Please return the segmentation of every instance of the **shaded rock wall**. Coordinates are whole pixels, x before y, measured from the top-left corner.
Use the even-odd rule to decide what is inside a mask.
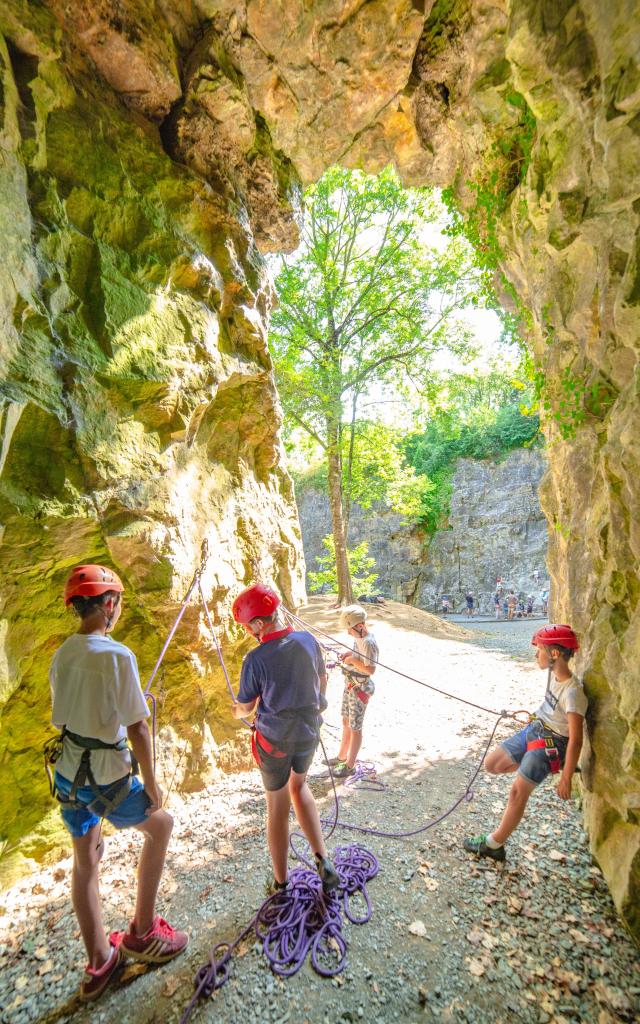
[[[367,540],[370,555],[375,558],[379,589],[397,600],[407,601],[430,611],[439,611],[441,594],[449,593],[458,612],[465,607],[463,595],[469,587],[474,592],[477,607],[492,614],[496,577],[501,574],[505,587],[538,596],[546,577],[547,525],[538,496],[540,480],[546,468],[546,459],[540,452],[520,450],[511,453],[499,463],[460,459],[452,483],[451,511],[447,530],[438,531],[426,544],[423,532],[412,526],[401,516],[381,506],[368,512],[355,505],[350,520],[350,547]],[[311,488],[296,488],[305,560],[308,570],[316,569],[316,557],[325,553],[321,540],[332,530],[327,496]],[[537,569],[539,576],[537,583],[532,575]]]
[[[558,617],[571,619],[584,638],[581,660],[592,699],[585,804],[592,845],[628,923],[640,931],[640,721],[638,579],[638,218],[640,195],[640,47],[637,6],[632,0],[437,0],[421,5],[408,0],[290,0],[131,0],[83,2],[4,0],[0,27],[13,53],[3,47],[2,174],[0,193],[7,262],[0,271],[3,363],[3,585],[5,589],[5,693],[27,685],[26,636],[42,654],[59,639],[51,604],[65,565],[82,553],[113,554],[153,609],[181,590],[203,532],[216,533],[225,570],[208,582],[212,593],[248,574],[252,558],[293,582],[299,579],[287,483],[275,462],[273,420],[259,412],[275,402],[263,337],[269,301],[258,253],[295,244],[298,179],[311,180],[336,159],[373,170],[393,159],[407,182],[450,185],[481,251],[530,310],[530,345],[547,386],[545,415],[552,459],[542,498],[552,529],[550,559]],[[181,514],[196,521],[182,548],[176,538]],[[42,674],[28,675],[34,708],[43,697]],[[252,525],[258,508],[267,511],[264,541]],[[158,329],[158,359],[148,339]]]
[[[3,91],[0,221],[6,246],[0,277],[3,379],[0,412],[0,491],[2,616],[0,778],[2,793],[0,835],[11,853],[18,838],[35,828],[22,853],[35,854],[52,840],[42,814],[48,807],[40,750],[49,729],[47,665],[55,648],[76,625],[59,600],[67,570],[81,559],[116,565],[126,584],[125,612],[117,636],[136,650],[144,676],[153,664],[207,542],[210,554],[203,575],[205,591],[224,633],[229,631],[229,601],[242,583],[257,576],[274,582],[293,604],[302,599],[302,559],[290,481],[279,465],[279,411],[266,344],[266,322],[273,295],[245,216],[207,184],[167,156],[156,126],[127,109],[73,52],[60,52],[58,30],[47,23],[48,35],[1,45]],[[219,745],[234,734],[221,672],[195,605],[186,615],[159,680],[161,725],[170,721],[183,755],[176,781],[185,787],[199,786],[215,764],[226,763]],[[243,649],[225,645],[234,673]]]

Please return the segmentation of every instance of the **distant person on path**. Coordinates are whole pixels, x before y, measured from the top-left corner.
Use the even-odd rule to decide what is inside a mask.
[[[545,617],[548,613],[548,604],[549,592],[548,588],[544,588],[540,595],[542,607],[542,613]]]
[[[466,611],[467,617],[473,617],[474,611],[474,597],[473,592],[469,590],[465,595],[466,607]]]
[[[506,856],[504,844],[519,825],[532,792],[550,774],[561,773],[555,790],[562,800],[571,798],[572,778],[577,766],[583,742],[583,724],[588,702],[581,682],[571,672],[569,661],[579,646],[575,632],[568,625],[548,625],[537,631],[533,637],[538,667],[548,671],[547,686],[544,700],[527,726],[505,741],[487,756],[485,768],[491,775],[517,772],[500,825],[493,833],[465,839],[463,845],[466,850],[480,856],[504,862]]]
[[[342,713],[343,729],[340,747],[337,756],[328,760],[335,778],[346,778],[354,774],[357,756],[362,745],[364,717],[368,703],[375,690],[373,679],[379,656],[378,646],[372,631],[368,627],[366,622],[367,612],[357,604],[343,608],[341,614],[341,625],[354,640],[353,651],[342,654],[340,658],[345,670],[345,683],[341,709]]]
[[[516,595],[513,590],[510,590],[507,598],[508,614],[508,619],[511,620],[514,618],[517,606],[518,600]]]
[[[525,613],[525,605],[524,601],[521,597],[518,601],[517,610],[517,617],[520,618],[524,617]]]
[[[503,590],[503,586],[502,577],[498,576],[496,580],[496,593],[501,594]]]
[[[494,603],[495,619],[498,620],[501,618],[502,604],[500,593],[496,592],[494,596]]]
[[[527,599],[526,610],[526,616],[528,617],[532,616],[533,612],[534,600],[534,595],[529,595]]]
[[[450,599],[448,595],[443,594],[441,598],[441,610],[443,615],[447,615],[450,610]]]
[[[267,806],[267,837],[274,877],[267,888],[270,894],[288,888],[287,868],[289,845],[289,815],[292,804],[301,828],[308,841],[324,891],[328,892],[339,886],[339,878],[328,856],[316,803],[305,778],[318,744],[320,733],[320,710],[325,707],[326,673],[322,652],[315,638],[307,631],[295,631],[284,622],[279,611],[281,600],[277,592],[262,584],[256,584],[244,590],[233,602],[233,616],[259,644],[243,660],[237,703],[233,704],[232,715],[239,720],[256,711],[252,745],[254,757],[261,771]]]
[[[505,596],[502,604],[502,608],[505,619],[508,618],[508,610],[509,612],[508,600],[506,596]]]
[[[184,951],[189,941],[187,933],[173,929],[163,918],[155,915],[155,904],[173,824],[172,816],[162,808],[163,795],[155,780],[150,733],[146,721],[150,713],[141,685],[135,656],[129,648],[110,637],[122,613],[124,585],[114,571],[102,565],[84,564],[72,570],[64,589],[65,606],[72,606],[80,621],[79,629],[55,652],[49,674],[52,699],[52,723],[61,730],[59,748],[51,758],[54,769],[54,792],[60,803],[63,822],[72,839],[71,899],[89,961],[78,992],[81,1002],[96,1001],[119,971],[125,956],[148,963],[164,964]],[[126,932],[105,933],[99,894],[99,867],[104,851],[101,823],[105,817],[116,829],[135,828],[145,836],[138,862],[138,881],[134,916]],[[138,765],[143,783],[137,776]]]

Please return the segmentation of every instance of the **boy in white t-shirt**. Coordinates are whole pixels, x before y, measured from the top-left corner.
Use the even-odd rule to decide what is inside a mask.
[[[136,658],[128,648],[108,637],[121,615],[123,586],[114,570],[98,565],[81,565],[72,570],[65,586],[65,605],[72,606],[81,620],[79,631],[68,638],[55,653],[49,673],[52,697],[52,723],[61,730],[62,743],[55,760],[54,793],[60,802],[63,821],[72,838],[74,857],[71,888],[72,901],[89,959],[79,991],[81,1001],[97,1000],[117,972],[125,956],[150,963],[164,963],[179,954],[187,945],[189,937],[155,915],[155,902],[174,819],[161,807],[163,798],[154,776],[150,734],[146,721],[149,711],[139,680]],[[104,816],[117,828],[135,827],[145,835],[138,866],[138,885],[135,914],[127,932],[104,933],[99,896],[99,863],[105,849],[100,826]],[[132,751],[142,776],[143,786],[132,769]]]
[[[341,625],[354,640],[353,650],[340,655],[340,659],[346,670],[342,706],[343,731],[338,755],[327,763],[333,767],[333,775],[337,778],[347,778],[355,773],[356,760],[362,744],[363,723],[367,705],[375,690],[375,685],[372,677],[376,669],[379,653],[376,639],[366,624],[367,612],[360,605],[354,604],[341,610]]]
[[[531,792],[551,773],[561,773],[556,789],[559,797],[566,800],[571,796],[572,778],[577,766],[583,742],[583,724],[588,702],[581,682],[571,672],[569,661],[579,646],[575,632],[568,625],[547,625],[533,634],[532,643],[536,648],[536,660],[539,667],[548,670],[547,688],[544,700],[528,725],[491,752],[486,759],[485,769],[492,774],[519,772],[509,792],[508,803],[499,826],[493,833],[465,839],[463,845],[467,851],[499,861],[505,861],[504,843],[521,822]]]

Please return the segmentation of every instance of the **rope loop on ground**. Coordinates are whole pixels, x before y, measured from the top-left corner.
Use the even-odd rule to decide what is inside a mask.
[[[366,884],[379,872],[379,863],[374,854],[358,844],[336,848],[334,863],[341,881],[337,892],[324,894],[319,874],[305,862],[291,871],[287,888],[273,894],[264,901],[251,920],[232,943],[220,942],[213,949],[209,961],[201,966],[195,976],[195,994],[181,1017],[180,1024],[186,1024],[198,1000],[203,997],[209,998],[229,980],[231,959],[239,944],[253,931],[261,944],[272,971],[282,977],[290,977],[300,969],[308,956],[315,971],[323,977],[332,977],[341,973],[346,966],[347,944],[342,932],[342,912],[352,924],[365,924],[371,919],[372,907]],[[361,898],[365,909],[359,913],[353,906]]]

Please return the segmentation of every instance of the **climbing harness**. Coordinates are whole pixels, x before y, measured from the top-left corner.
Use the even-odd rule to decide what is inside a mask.
[[[534,739],[528,741],[526,747],[527,751],[543,748],[548,759],[551,772],[555,774],[561,770],[562,766],[561,756],[555,740],[552,735],[546,731],[542,737]]]
[[[340,662],[339,666],[345,678],[345,682],[350,692],[355,690],[355,696],[366,706],[373,695],[364,688],[369,679],[368,675],[355,672],[342,662]]]
[[[125,800],[131,790],[132,778],[139,773],[138,763],[125,738],[111,744],[95,738],[83,737],[63,727],[61,733],[49,739],[44,747],[45,770],[49,781],[51,795],[67,810],[86,809],[100,817],[110,814]],[[91,754],[92,750],[112,750],[120,752],[129,750],[131,761],[131,769],[125,778],[116,780],[112,787],[100,789],[95,779],[91,766]],[[65,739],[82,749],[82,755],[68,797],[62,794],[55,781],[55,765],[62,754]],[[77,799],[77,791],[88,784],[95,798],[87,804]]]

